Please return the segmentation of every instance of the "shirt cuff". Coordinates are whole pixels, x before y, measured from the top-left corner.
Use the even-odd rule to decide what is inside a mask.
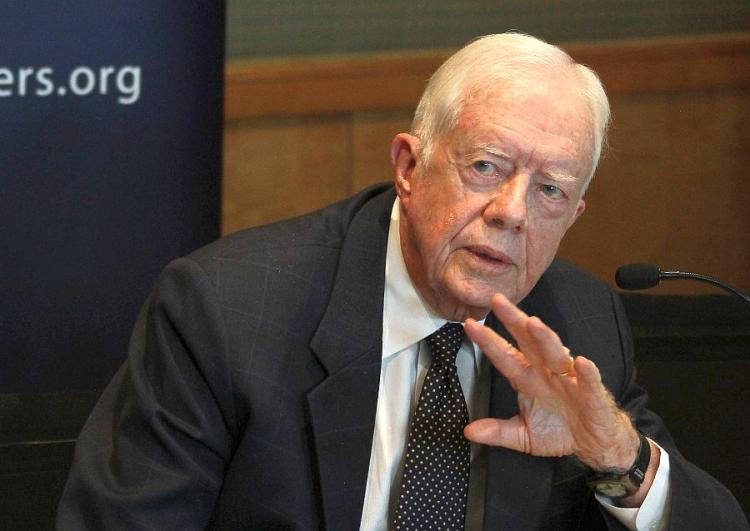
[[[654,480],[643,502],[639,508],[623,508],[614,505],[605,497],[595,493],[596,500],[621,523],[631,531],[662,531],[667,526],[670,510],[670,498],[671,484],[669,474],[670,467],[669,456],[666,451],[653,441],[652,442],[660,449],[660,462]]]

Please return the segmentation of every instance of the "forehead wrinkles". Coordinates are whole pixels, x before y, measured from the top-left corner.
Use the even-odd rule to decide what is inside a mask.
[[[511,88],[504,90],[486,90],[481,93],[470,92],[462,107],[456,125],[450,135],[463,152],[485,145],[493,145],[502,139],[509,141],[504,132],[511,136],[519,134],[525,139],[529,133],[540,132],[542,141],[547,137],[551,140],[543,144],[529,146],[531,154],[545,144],[557,145],[588,169],[592,164],[594,144],[593,118],[583,97],[568,84],[561,87],[548,87],[543,84],[527,91]],[[521,146],[515,143],[511,146],[501,145],[496,147],[516,149]],[[516,156],[520,153],[507,153]]]

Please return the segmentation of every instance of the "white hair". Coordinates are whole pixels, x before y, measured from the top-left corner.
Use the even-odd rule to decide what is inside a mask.
[[[420,138],[424,160],[429,161],[432,149],[437,138],[453,129],[467,101],[488,86],[502,86],[517,88],[537,83],[540,79],[556,75],[579,85],[578,92],[590,111],[593,126],[594,146],[591,172],[586,181],[587,186],[599,161],[610,117],[610,108],[604,89],[596,73],[588,67],[577,63],[562,49],[525,34],[511,32],[484,36],[473,41],[450,57],[431,77],[416,110],[412,126],[412,134]]]

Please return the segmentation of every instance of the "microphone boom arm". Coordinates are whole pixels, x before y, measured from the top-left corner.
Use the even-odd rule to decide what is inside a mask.
[[[724,283],[713,277],[695,273],[675,271],[659,271],[659,278],[664,280],[679,279],[691,279],[705,282],[724,289],[736,296],[746,303],[750,304],[750,297],[729,284]]]

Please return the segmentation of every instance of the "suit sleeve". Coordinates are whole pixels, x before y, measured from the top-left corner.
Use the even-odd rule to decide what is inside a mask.
[[[675,445],[662,420],[655,414],[646,408],[647,396],[644,390],[636,383],[636,375],[632,335],[622,303],[616,294],[612,294],[614,308],[624,360],[625,373],[621,392],[617,399],[621,406],[629,412],[640,430],[647,436],[653,439],[669,453],[670,460],[671,503],[668,530],[673,531],[713,529],[740,530],[750,529],[744,513],[730,491],[715,479],[682,457]],[[626,529],[609,514],[604,514],[610,529]]]
[[[103,394],[80,434],[71,471],[58,509],[57,530],[108,529],[203,529],[208,524],[231,452],[235,421],[231,397],[231,383],[225,357],[225,331],[221,312],[216,300],[214,288],[198,265],[187,259],[179,259],[166,268],[138,318],[132,337],[127,360]]]

